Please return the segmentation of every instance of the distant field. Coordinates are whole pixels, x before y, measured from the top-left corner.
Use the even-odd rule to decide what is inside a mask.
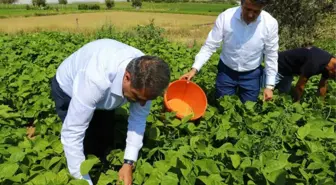
[[[137,25],[144,25],[149,24],[151,20],[154,20],[154,24],[163,28],[166,30],[165,34],[170,40],[182,42],[189,44],[193,44],[195,40],[198,43],[203,43],[217,16],[194,15],[182,14],[159,13],[141,12],[143,13],[135,12],[127,12],[115,11],[113,12],[98,12],[92,13],[72,14],[38,17],[15,17],[0,20],[0,31],[11,33],[22,31],[33,31],[50,30],[59,31],[82,32],[92,32],[104,25],[112,25],[119,30],[129,29]]]
[[[143,2],[142,8],[138,10],[132,7],[130,2],[116,2],[115,7],[111,10],[107,10],[105,4],[100,4],[100,10],[78,10],[78,4],[58,5],[60,4],[51,4],[47,5],[52,9],[46,10],[27,10],[25,5],[0,5],[0,18],[19,17],[40,16],[61,14],[76,13],[92,12],[121,11],[153,12],[170,13],[188,14],[209,15],[217,15],[221,12],[228,8],[233,7],[234,5],[219,3],[172,3],[155,3]]]

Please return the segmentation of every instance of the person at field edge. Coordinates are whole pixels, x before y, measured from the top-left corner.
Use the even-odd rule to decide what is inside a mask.
[[[140,50],[112,39],[100,39],[86,44],[63,61],[58,68],[55,76],[52,81],[52,96],[55,102],[57,115],[61,118],[63,123],[61,131],[61,138],[67,162],[67,166],[72,176],[79,179],[84,179],[93,184],[89,174],[80,174],[80,165],[85,159],[84,153],[92,153],[104,160],[107,145],[111,143],[106,136],[114,133],[107,133],[107,128],[114,124],[113,117],[113,110],[128,102],[130,103],[129,109],[128,126],[125,151],[124,156],[124,163],[119,172],[119,179],[124,181],[126,185],[132,184],[132,168],[133,164],[137,159],[139,151],[143,144],[143,135],[145,130],[146,120],[150,110],[152,100],[163,93],[170,81],[170,70],[168,64],[158,57],[144,55]]]
[[[209,33],[207,39],[199,52],[196,56],[191,70],[179,78],[190,80],[201,68],[209,59],[214,52],[219,48],[223,41],[223,45],[218,66],[218,71],[215,84],[216,90],[216,98],[226,95],[232,95],[236,94],[238,89],[240,99],[243,103],[247,101],[257,101],[261,85],[261,79],[263,72],[263,68],[261,65],[263,58],[265,59],[266,87],[264,90],[264,100],[268,100],[272,99],[275,82],[275,78],[277,73],[278,43],[279,38],[278,33],[278,21],[263,9],[269,2],[269,0],[242,0],[240,6],[227,9],[218,16],[212,29]]]
[[[293,76],[299,76],[299,78],[294,89],[294,101],[299,101],[303,94],[305,85],[308,81],[308,79],[315,75],[322,75],[319,82],[317,94],[323,97],[326,95],[327,89],[327,79],[336,79],[336,57],[326,51],[314,46],[308,46],[304,47],[279,52],[278,63],[278,73],[276,77],[276,86],[275,88],[279,90],[279,93],[288,93],[291,89],[291,85],[293,80]]]

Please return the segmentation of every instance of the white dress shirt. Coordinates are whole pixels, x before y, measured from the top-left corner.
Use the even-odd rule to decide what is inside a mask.
[[[211,56],[220,46],[222,42],[223,45],[220,57],[224,64],[233,70],[240,72],[255,70],[261,63],[263,59],[263,54],[265,54],[265,61],[266,81],[267,85],[275,85],[275,79],[278,69],[277,61],[278,57],[278,39],[279,41],[278,32],[278,22],[268,13],[264,11],[261,12],[256,21],[246,24],[241,15],[242,11],[240,6],[238,7],[230,8],[223,12],[218,16],[212,29],[209,33],[207,38],[199,53],[195,56],[195,61],[192,67],[199,71],[204,64],[208,61]]]
[[[92,118],[95,109],[105,109],[110,110],[121,106],[128,101],[123,95],[122,88],[122,83],[127,64],[134,58],[144,55],[142,52],[135,48],[111,39],[101,39],[89,43],[85,45],[70,56],[59,66],[56,74],[56,78],[62,90],[71,97],[69,108],[61,132],[61,141],[63,145],[69,171],[76,178],[85,179],[92,185],[91,178],[87,175],[82,176],[80,173],[80,165],[85,159],[83,152],[83,140],[85,136],[85,132]],[[137,103],[130,103],[130,114],[128,120],[128,128],[126,142],[126,146],[124,158],[136,161],[138,156],[139,151],[143,145],[143,134],[145,130],[146,120],[150,110],[151,101],[147,101],[144,107]]]

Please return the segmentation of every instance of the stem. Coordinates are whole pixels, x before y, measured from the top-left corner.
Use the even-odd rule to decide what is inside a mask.
[[[331,113],[331,107],[329,107],[329,112],[326,118],[326,121],[328,119]]]

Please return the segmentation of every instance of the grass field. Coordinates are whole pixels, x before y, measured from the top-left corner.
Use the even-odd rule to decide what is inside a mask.
[[[105,4],[100,4],[101,10],[78,10],[78,4],[73,4],[63,5],[53,4],[47,5],[52,8],[48,10],[26,10],[26,5],[0,5],[0,18],[17,17],[43,16],[48,15],[63,14],[74,13],[95,12],[100,11],[98,12],[124,11],[151,12],[172,13],[187,14],[210,15],[217,15],[224,10],[233,6],[234,5],[225,4],[221,3],[221,4],[195,3],[155,3],[143,2],[142,8],[138,10],[132,7],[130,2],[116,2],[115,7],[111,10],[107,10]]]
[[[60,30],[74,32],[90,32],[106,24],[111,24],[121,30],[128,29],[137,25],[141,25],[148,24],[153,18],[155,25],[165,28],[166,32],[165,35],[173,41],[180,41],[189,44],[194,42],[195,39],[197,43],[203,42],[214,23],[216,16],[191,15],[179,14],[157,13],[122,12],[96,12],[94,13],[71,14],[37,17],[30,17],[26,18],[22,17],[18,17],[5,19],[1,19],[0,24],[0,30],[4,32],[14,33],[22,30],[24,31],[51,30],[58,31]]]

